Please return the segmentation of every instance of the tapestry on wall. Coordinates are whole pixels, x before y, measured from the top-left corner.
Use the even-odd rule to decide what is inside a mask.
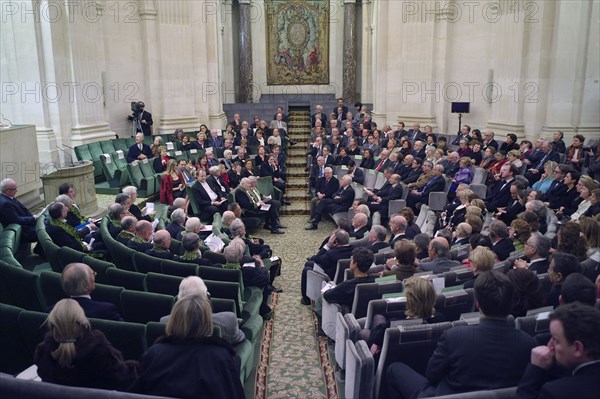
[[[283,1],[279,0],[265,0],[266,9],[267,67],[267,85],[312,84],[329,84],[329,1],[314,0]]]

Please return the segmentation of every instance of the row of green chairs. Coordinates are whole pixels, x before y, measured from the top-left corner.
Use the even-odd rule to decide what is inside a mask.
[[[17,224],[11,224],[5,227],[0,223],[0,259],[15,266],[21,267],[20,262],[16,259],[15,255],[19,252],[22,232],[22,227]]]

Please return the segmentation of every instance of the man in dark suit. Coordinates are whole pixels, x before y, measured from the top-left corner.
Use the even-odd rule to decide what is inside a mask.
[[[152,158],[152,150],[148,145],[143,143],[144,135],[143,133],[137,133],[135,137],[136,143],[129,148],[127,158],[127,162],[130,163],[136,160],[142,160]]]
[[[311,220],[315,217],[314,212],[316,208],[318,201],[325,199],[332,199],[334,195],[339,189],[339,182],[337,178],[333,176],[333,171],[331,167],[325,167],[324,170],[324,176],[317,179],[314,189],[315,191],[315,196],[311,200],[311,204],[310,208],[311,212]]]
[[[339,99],[338,97],[338,102],[337,106],[333,109],[333,113],[337,114],[336,115],[336,119],[340,120],[340,121],[345,119],[348,112],[348,107],[344,105],[344,99],[340,97]],[[341,108],[341,112],[340,113],[339,108]]]
[[[391,235],[389,242],[389,247],[393,249],[396,243],[401,240],[407,238],[405,233],[407,226],[408,228],[408,223],[405,217],[400,215],[396,215],[390,220],[389,224]]]
[[[308,271],[314,269],[315,264],[320,266],[329,277],[333,279],[335,275],[337,267],[337,262],[342,259],[350,259],[353,248],[349,244],[349,236],[348,232],[342,229],[337,229],[330,235],[328,243],[314,256],[306,263],[302,272],[301,281],[301,292],[302,296],[301,303],[304,305],[310,305],[310,300],[306,295],[307,275]]]
[[[151,223],[145,220],[137,221],[136,228],[136,235],[128,242],[127,246],[132,249],[144,253],[148,250],[152,249],[153,245],[151,241],[153,231]]]
[[[486,150],[488,146],[493,147],[497,151],[499,146],[497,142],[494,138],[494,132],[490,130],[489,130],[484,133],[484,138],[482,147],[482,151]]]
[[[191,189],[193,193],[193,200],[195,200],[200,209],[201,215],[195,215],[199,217],[203,220],[212,220],[215,213],[222,213],[226,211],[228,205],[227,198],[227,194],[221,191],[220,187],[215,187],[217,180],[213,180],[212,186],[207,180],[206,173],[203,169],[199,169],[197,175],[197,181],[192,185]]]
[[[506,260],[515,249],[514,245],[512,241],[509,237],[508,229],[504,222],[497,220],[493,220],[489,227],[489,237],[492,242],[493,246],[492,250],[497,254],[498,260],[502,261]]]
[[[400,176],[397,174],[392,174],[391,168],[388,168],[384,174],[389,176],[385,184],[382,186],[380,190],[364,190],[369,196],[367,201],[369,209],[372,213],[376,212],[380,212],[381,222],[382,225],[386,225],[389,219],[388,217],[389,209],[389,203],[391,200],[402,199],[403,191],[400,181]]]
[[[83,309],[87,318],[96,318],[119,321],[124,321],[114,304],[106,302],[95,301],[90,296],[95,287],[95,277],[96,273],[87,265],[83,263],[71,263],[66,266],[61,275],[61,285],[65,293],[78,302]]]
[[[424,141],[416,140],[413,145],[413,150],[412,154],[415,158],[419,158],[424,160],[426,157],[426,151],[424,145]]]
[[[284,234],[284,232],[279,229],[279,214],[276,206],[272,203],[269,204],[262,199],[260,193],[256,190],[252,190],[252,184],[248,178],[242,178],[239,186],[235,191],[235,200],[237,204],[239,204],[243,211],[245,216],[254,216],[266,214],[268,224],[271,230],[271,234]],[[270,205],[268,210],[261,210],[262,206]]]
[[[507,207],[511,199],[510,186],[518,172],[518,171],[515,165],[504,164],[500,170],[500,179],[494,187],[486,200],[486,206],[489,212],[496,212],[500,208]]]
[[[372,253],[377,253],[381,250],[390,247],[390,243],[386,242],[387,233],[387,229],[380,225],[373,225],[367,236],[368,241],[370,245],[366,246],[374,252]]]
[[[449,177],[453,177],[457,173],[460,168],[459,159],[460,158],[458,153],[456,152],[450,152],[447,157],[446,163],[445,161],[444,164],[444,174]]]
[[[320,119],[323,127],[327,126],[326,124],[328,121],[328,116],[323,113],[323,109],[321,105],[316,105],[315,110],[317,111],[311,117],[311,127],[315,128],[316,120]]]
[[[140,100],[137,104],[137,112],[134,113],[137,119],[134,119],[133,115],[128,117],[129,120],[134,121],[136,128],[136,132],[141,132],[145,136],[152,136],[152,124],[153,126],[152,114],[144,110],[145,104]]]
[[[407,179],[409,175],[413,170],[413,164],[414,158],[413,156],[409,154],[404,157],[402,163],[396,168],[396,172],[400,175],[403,182]]]
[[[518,199],[518,192],[520,188],[521,184],[517,182],[513,181],[509,189],[511,199],[506,207],[502,208],[498,208],[498,210],[495,215],[496,219],[503,221],[506,225],[510,225],[514,219],[516,219],[517,215],[525,211],[525,207]]]
[[[471,139],[471,138],[469,134],[472,128],[468,125],[462,125],[461,129],[456,138],[452,141],[452,145],[454,145],[458,146],[460,142],[460,140],[464,140],[463,139],[467,141],[467,143],[470,143]]]
[[[380,158],[377,162],[374,169],[377,172],[383,173],[387,167],[391,166],[391,162],[389,158],[389,150],[385,149],[383,149],[380,154]]]
[[[170,233],[166,230],[159,230],[154,233],[153,243],[153,247],[145,251],[146,254],[155,257],[169,260],[173,260],[175,256],[169,250],[172,240]]]
[[[369,220],[366,214],[358,212],[353,217],[351,221],[351,228],[349,232],[350,237],[357,239],[361,239],[367,234],[369,230],[367,225]]]
[[[580,399],[596,399],[600,393],[600,324],[600,312],[592,306],[578,302],[574,302],[558,307],[550,316],[550,325],[551,339],[547,345],[535,347],[531,351],[531,362],[528,366],[519,384],[516,397],[520,399],[537,398],[565,398],[576,397]],[[569,372],[563,373],[558,379],[551,369],[555,363]]]
[[[323,299],[329,303],[337,303],[351,308],[353,303],[357,284],[373,283],[376,277],[368,275],[368,271],[372,265],[374,260],[374,254],[370,249],[359,247],[353,249],[349,266],[349,270],[353,272],[353,278],[344,281],[323,293]]]
[[[180,241],[182,233],[184,230],[184,226],[186,218],[185,211],[182,209],[176,209],[171,215],[171,222],[165,226],[165,230],[168,231],[172,238]]]
[[[418,140],[421,141],[425,142],[426,141],[426,137],[425,133],[421,132],[420,129],[420,123],[414,123],[413,125],[413,129],[411,129],[407,132],[407,136],[411,143],[413,143]]]
[[[15,198],[17,190],[17,184],[13,179],[7,178],[0,182],[0,222],[5,228],[11,224],[16,224],[21,226],[21,238],[23,242],[37,242],[36,228],[37,217],[32,215],[22,203]]]
[[[538,234],[534,234],[526,241],[524,248],[524,254],[530,262],[522,259],[515,260],[514,265],[515,268],[526,268],[535,272],[540,275],[548,272],[549,264],[550,264],[548,258],[552,240],[545,236]]]
[[[570,170],[569,166],[565,164],[557,165],[557,166],[554,170],[554,178],[547,191],[539,197],[537,198],[545,202],[549,202],[564,195],[568,188],[563,181],[566,175]]]
[[[325,171],[325,160],[323,156],[316,157],[316,163],[311,166],[309,176],[309,191],[312,196],[316,195],[315,187],[318,178],[324,177]]]
[[[420,263],[418,267],[418,272],[427,272],[431,271],[435,274],[440,274],[449,271],[451,267],[458,266],[460,265],[460,261],[450,260],[450,249],[449,244],[446,238],[436,237],[429,242],[428,252],[429,261]]]
[[[85,237],[92,230],[88,227],[78,230],[66,223],[66,217],[69,209],[61,202],[53,202],[48,208],[50,219],[47,224],[46,229],[54,244],[60,247],[68,247],[80,252],[87,252],[88,248],[81,238]]]
[[[224,144],[223,138],[219,136],[218,131],[217,129],[211,129],[210,134],[210,136],[207,141],[208,146],[213,148],[214,149],[221,148],[225,145]]]
[[[136,217],[130,216],[125,216],[121,221],[121,226],[122,230],[116,235],[115,240],[126,246],[131,239],[135,237],[135,228],[137,221]]]
[[[333,196],[331,199],[322,198],[317,204],[311,224],[304,230],[314,230],[318,229],[318,224],[325,213],[333,214],[347,211],[354,201],[355,193],[351,185],[352,181],[352,177],[349,175],[344,175],[341,180],[341,184],[339,189]]]
[[[348,165],[348,173],[351,177],[352,175],[353,182],[363,185],[365,179],[365,175],[362,169],[361,169],[356,165],[355,161],[351,160]]]
[[[541,147],[543,155],[537,163],[531,165],[531,169],[530,167],[525,174],[525,176],[531,185],[540,180],[541,176],[544,172],[544,164],[549,161],[560,162],[560,154],[552,149],[552,144],[547,141],[544,141]]]
[[[419,211],[417,207],[418,204],[428,204],[429,198],[429,194],[432,192],[444,192],[446,182],[442,175],[443,171],[443,166],[437,163],[433,168],[433,177],[419,190],[412,190],[407,197],[407,204],[417,215]]]
[[[221,176],[222,174],[221,168],[218,166],[211,166],[209,169],[209,175],[207,175],[206,181],[211,188],[212,188],[214,192],[218,194],[220,198],[225,198],[226,200],[228,194],[230,190],[229,186],[225,183]]]
[[[420,158],[415,158],[411,155],[408,155],[405,159],[409,157],[409,156],[413,159],[410,171],[408,173],[407,177],[403,179],[403,182],[407,184],[414,183],[417,181],[423,172],[422,166],[423,162],[424,161]]]
[[[476,280],[474,287],[476,306],[482,314],[479,324],[454,327],[444,331],[427,366],[425,376],[420,375],[408,366],[400,362],[391,364],[386,371],[389,385],[390,398],[408,398],[442,396],[456,393],[504,388],[515,386],[523,374],[529,360],[529,354],[536,341],[529,335],[507,323],[507,319],[513,304],[513,284],[504,274],[488,271],[480,274]]]
[[[260,177],[269,177],[272,181],[273,186],[277,188],[284,194],[286,190],[286,177],[285,173],[277,164],[276,160],[275,155],[271,154],[268,157],[268,162],[260,164]],[[284,200],[282,201],[286,206],[290,203]]]

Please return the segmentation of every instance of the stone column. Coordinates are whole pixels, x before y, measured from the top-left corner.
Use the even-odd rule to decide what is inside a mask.
[[[354,103],[356,92],[356,0],[344,0],[344,31],[343,54],[343,96],[346,103]]]
[[[145,91],[144,101],[148,110],[152,112],[154,122],[153,129],[153,133],[160,134],[160,118],[164,113],[163,101],[162,74],[161,65],[162,67],[158,14],[157,6],[154,0],[144,0],[139,2],[139,13],[141,25],[141,40],[142,58],[144,61],[144,80],[147,84],[144,89]]]
[[[242,103],[252,103],[252,96],[253,75],[252,64],[252,48],[251,25],[251,0],[238,0],[239,4],[239,74],[240,78],[239,87],[239,101]]]

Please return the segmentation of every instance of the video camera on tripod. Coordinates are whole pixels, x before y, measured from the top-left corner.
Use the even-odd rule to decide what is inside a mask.
[[[129,121],[137,121],[141,118],[140,117],[144,110],[145,104],[141,101],[137,101],[135,102],[131,102],[131,107],[132,115],[128,116]]]

